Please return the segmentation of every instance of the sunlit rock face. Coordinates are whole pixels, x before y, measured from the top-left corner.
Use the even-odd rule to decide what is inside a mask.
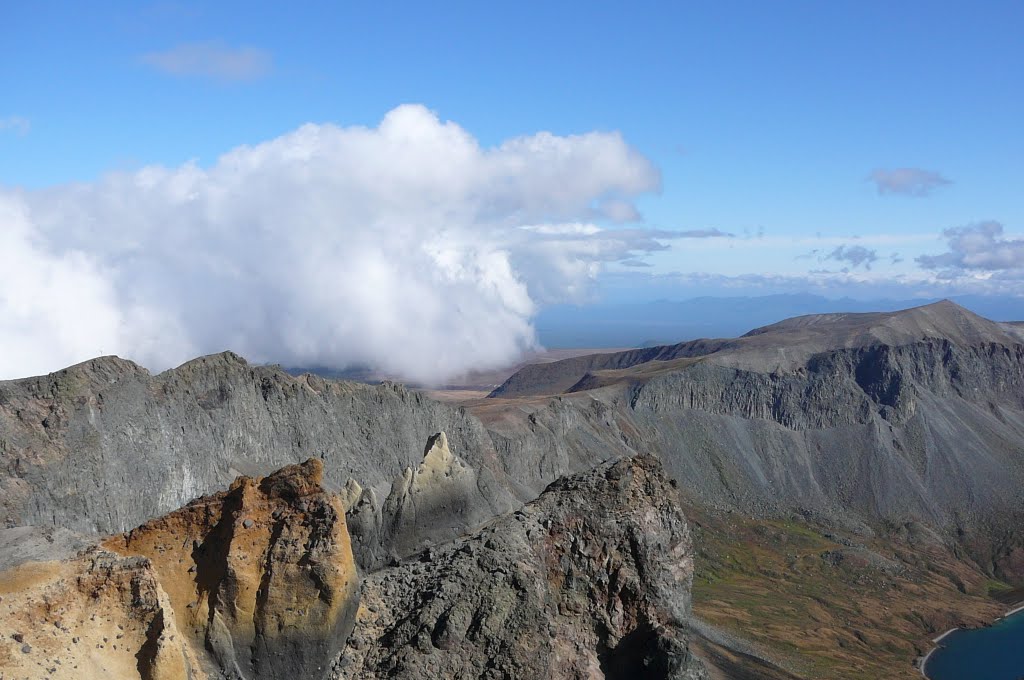
[[[359,580],[347,530],[342,497],[323,491],[323,462],[313,458],[303,464],[288,466],[264,478],[238,477],[227,491],[194,500],[184,507],[73,556],[53,554],[50,560],[26,537],[18,537],[23,552],[34,558],[0,574],[0,612],[4,629],[0,635],[0,675],[10,670],[18,677],[104,677],[155,680],[222,678],[253,680],[265,678],[323,678],[352,629],[359,596]]]
[[[239,477],[228,491],[195,500],[183,508],[106,541],[104,547],[120,553],[147,557],[168,596],[179,628],[196,650],[205,650],[207,667],[237,678],[324,677],[332,655],[350,633],[358,597],[358,578],[346,526],[342,499],[322,489],[323,463],[315,458],[300,465],[289,466],[262,479]]]

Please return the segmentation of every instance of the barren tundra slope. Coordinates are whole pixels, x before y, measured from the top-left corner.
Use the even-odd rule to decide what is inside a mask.
[[[698,343],[652,350],[652,356],[637,362],[637,354],[604,355],[586,367],[580,358],[547,365],[569,387],[557,394],[540,395],[548,382],[532,386],[526,373],[514,375],[488,399],[472,402],[469,409],[487,424],[500,452],[513,459],[539,447],[532,442],[543,440],[570,460],[601,450],[625,455],[640,450],[656,453],[694,501],[708,508],[735,509],[760,518],[793,511],[859,531],[917,521],[958,542],[985,567],[1004,577],[1024,575],[1024,555],[1018,546],[1024,499],[1024,343],[1016,326],[987,321],[947,301],[900,313],[804,316],[757,330],[735,340],[703,343],[701,353],[692,352]]]

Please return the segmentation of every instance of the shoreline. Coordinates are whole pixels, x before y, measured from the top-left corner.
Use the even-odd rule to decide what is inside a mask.
[[[998,621],[1009,617],[1024,610],[1024,603],[1018,603],[1018,606],[1010,611],[999,617],[996,621]]]
[[[932,640],[933,643],[938,644],[943,639],[952,633],[962,628],[958,626],[950,629]]]
[[[933,645],[929,651],[924,656],[920,658],[917,666],[922,676],[928,680],[928,677],[925,671],[927,662],[934,652],[941,648],[940,641],[949,635],[962,629],[958,627],[954,627],[932,640]]]
[[[933,653],[943,647],[939,642],[951,634],[959,630],[979,630],[990,626],[982,626],[984,627],[968,628],[954,627],[938,636],[932,640],[933,646],[923,657],[919,657],[916,663],[918,669],[923,677],[927,680],[931,680],[926,672],[926,664]],[[1018,602],[1016,607],[1010,610],[993,620],[993,624],[1008,618],[1020,612],[1024,611],[1024,602]]]

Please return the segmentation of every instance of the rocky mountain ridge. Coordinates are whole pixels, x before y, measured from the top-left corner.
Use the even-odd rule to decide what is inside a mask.
[[[749,371],[773,374],[801,371],[824,355],[845,350],[866,350],[878,347],[895,348],[938,342],[959,347],[1018,347],[1024,344],[1024,335],[1019,324],[994,322],[979,316],[950,301],[943,301],[919,307],[895,312],[820,314],[792,318],[752,330],[737,339],[700,339],[677,344],[611,353],[587,355],[544,364],[524,367],[492,392],[490,396],[507,398],[546,395],[595,387],[592,376],[611,371],[622,371],[612,377],[619,380],[636,379],[687,365],[687,359]]]
[[[394,383],[376,386],[330,381],[311,375],[293,377],[276,367],[252,366],[228,352],[195,360],[156,376],[131,362],[112,357],[96,359],[50,375],[0,383],[0,524],[54,525],[89,533],[125,530],[229,484],[238,474],[259,475],[315,456],[325,462],[327,487],[340,490],[351,478],[385,499],[397,474],[420,463],[423,442],[439,429],[448,432],[453,445],[474,469],[473,500],[491,518],[535,496],[539,489],[526,489],[505,475],[487,434],[478,421],[457,408],[438,403]]]
[[[892,314],[821,315],[782,322],[731,340],[703,340],[666,347],[583,357],[522,369],[491,397],[456,406],[440,404],[396,384],[369,386],[287,374],[274,367],[251,366],[231,353],[205,357],[157,376],[121,359],[101,358],[48,376],[0,383],[0,515],[7,526],[35,524],[92,534],[123,531],[227,485],[241,472],[254,477],[312,457],[323,462],[325,492],[336,494],[345,515],[355,562],[368,576],[366,588],[395,593],[425,630],[438,623],[402,585],[452,575],[438,565],[471,564],[461,555],[423,561],[424,550],[452,545],[536,498],[554,480],[643,453],[659,459],[688,507],[701,517],[710,554],[701,588],[720,624],[751,620],[749,591],[731,592],[715,574],[736,571],[756,590],[758,583],[785,584],[800,598],[802,580],[824,568],[848,582],[833,591],[863,596],[866,583],[907,593],[906,626],[885,624],[887,613],[853,613],[901,640],[884,648],[910,657],[935,626],[975,620],[987,611],[982,588],[1024,583],[1024,400],[1024,364],[1018,324],[995,324],[947,304]],[[705,639],[705,647],[734,669],[758,664]],[[771,569],[730,561],[766,536],[775,537],[757,549]],[[378,604],[373,619],[399,639],[403,635]],[[354,655],[351,662],[376,674],[386,661]],[[729,543],[733,516],[745,519],[742,543]],[[912,594],[924,586],[935,607],[914,608]],[[957,619],[954,606],[969,597],[974,618]],[[13,552],[37,554],[44,543],[21,540]],[[795,557],[789,547],[791,540],[819,551]],[[787,677],[764,668],[748,677]],[[474,579],[472,585],[494,593],[495,584]],[[857,678],[849,666],[829,677]],[[784,618],[772,630],[787,630],[797,624]],[[814,654],[847,654],[825,646]],[[781,643],[803,640],[797,631]],[[885,590],[868,594],[883,603]]]

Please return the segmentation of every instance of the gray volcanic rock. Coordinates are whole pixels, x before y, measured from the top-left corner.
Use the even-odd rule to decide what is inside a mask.
[[[422,677],[470,678],[667,678],[694,680],[707,677],[701,664],[690,654],[688,643],[693,555],[687,523],[675,499],[677,493],[653,457],[639,456],[554,482],[538,499],[471,536],[425,552],[420,558],[371,574],[366,579],[356,628],[336,666],[337,678]]]
[[[98,358],[46,376],[0,383],[0,525],[53,525],[86,532],[122,531],[228,485],[238,474],[259,475],[314,456],[325,461],[326,486],[339,490],[350,477],[383,497],[402,470],[419,464],[423,440],[441,430],[447,431],[453,449],[476,471],[473,500],[488,517],[507,511],[535,495],[506,477],[487,434],[475,418],[394,384],[374,386],[325,380],[312,375],[293,377],[275,367],[252,366],[230,352],[198,359],[154,377],[134,363],[111,357]]]
[[[8,570],[27,562],[41,562],[67,559],[95,543],[95,537],[79,534],[62,528],[23,526],[0,530],[0,572]]]
[[[1024,566],[1020,548],[1024,475],[1024,347],[1018,326],[989,322],[948,302],[900,312],[802,317],[753,331],[742,338],[572,359],[524,369],[511,378],[502,393],[531,394],[560,385],[563,395],[487,399],[469,414],[394,385],[369,386],[287,374],[275,368],[250,366],[230,353],[202,358],[157,376],[116,358],[97,359],[45,377],[0,383],[0,518],[6,524],[44,524],[79,530],[121,530],[229,483],[238,473],[260,474],[314,455],[324,460],[328,488],[346,487],[347,516],[359,565],[370,569],[421,548],[425,541],[447,540],[534,497],[554,479],[641,450],[658,455],[694,501],[710,508],[735,508],[754,515],[813,514],[857,531],[889,530],[918,521],[949,537],[970,534],[970,553],[994,573],[1017,574]],[[466,464],[449,470],[438,500],[409,486],[422,463],[421,442],[442,429],[449,435],[451,452]]]

